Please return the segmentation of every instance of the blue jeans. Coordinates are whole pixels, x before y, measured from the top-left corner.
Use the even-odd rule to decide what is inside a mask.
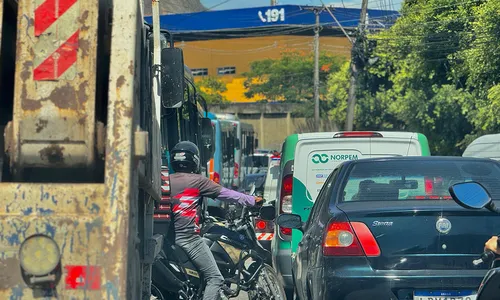
[[[224,279],[208,246],[202,239],[200,236],[194,235],[188,239],[176,239],[176,244],[180,246],[187,254],[193,263],[198,269],[201,272],[206,283],[203,300],[214,300],[219,299],[219,293],[224,283]]]

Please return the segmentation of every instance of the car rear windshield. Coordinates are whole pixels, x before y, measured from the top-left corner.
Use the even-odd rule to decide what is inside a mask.
[[[466,181],[475,181],[485,185],[494,200],[500,200],[500,168],[496,162],[473,161],[460,159],[454,160],[447,159],[445,160],[414,160],[363,162],[355,164],[350,171],[346,182],[343,188],[343,202],[358,201],[387,201],[410,200],[447,200],[452,199],[448,189],[453,184]]]

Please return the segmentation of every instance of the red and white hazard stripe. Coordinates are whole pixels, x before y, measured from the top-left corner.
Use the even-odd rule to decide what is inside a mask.
[[[256,233],[256,236],[258,240],[272,240],[274,236],[274,233]]]
[[[79,44],[79,9],[78,0],[35,0],[36,6],[34,17],[34,35],[38,38],[35,44],[35,65],[33,71],[34,80],[38,81],[62,79],[69,79],[76,74],[76,66]]]
[[[169,173],[167,168],[166,167],[162,167],[161,175],[162,185],[161,184],[162,193],[166,193],[166,194],[170,193],[170,186]]]

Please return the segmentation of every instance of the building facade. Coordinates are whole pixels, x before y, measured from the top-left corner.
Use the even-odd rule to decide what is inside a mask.
[[[292,5],[281,5],[275,6],[181,14],[165,15],[161,17],[161,27],[173,33],[175,46],[184,50],[185,63],[191,69],[196,80],[200,80],[206,76],[215,76],[226,84],[227,91],[223,94],[230,102],[254,102],[262,99],[258,97],[250,98],[245,97],[244,73],[249,71],[251,62],[259,60],[279,58],[283,51],[300,51],[310,54],[313,50],[314,31],[316,20],[313,7]],[[327,10],[323,10],[319,13],[320,33],[320,50],[331,54],[350,58],[351,44],[340,27],[352,35],[359,24],[360,9],[344,8],[331,8],[330,11],[336,16],[336,22]],[[379,30],[391,25],[397,17],[397,12],[393,11],[373,10],[368,10],[369,30]],[[272,101],[277,99],[265,99]]]

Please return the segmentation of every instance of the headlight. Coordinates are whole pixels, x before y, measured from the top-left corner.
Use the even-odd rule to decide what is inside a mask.
[[[59,248],[56,242],[51,238],[45,235],[37,234],[27,238],[21,245],[19,252],[19,258],[22,278],[29,287],[33,289],[37,288],[48,289],[54,289],[62,275],[61,260],[61,256]]]

